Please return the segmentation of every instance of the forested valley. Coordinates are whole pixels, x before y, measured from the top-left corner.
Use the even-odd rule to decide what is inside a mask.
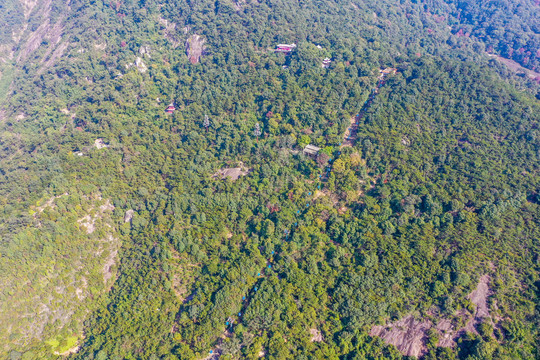
[[[0,320],[0,359],[168,359],[540,359],[540,325],[540,74],[539,2],[529,0],[511,1],[265,0],[70,0],[7,0],[0,4]]]

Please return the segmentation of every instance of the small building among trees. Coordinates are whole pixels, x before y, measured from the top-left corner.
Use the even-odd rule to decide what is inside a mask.
[[[275,52],[288,53],[292,52],[296,46],[296,44],[292,43],[294,44],[278,44],[276,49]]]
[[[167,113],[171,114],[176,110],[174,105],[172,102],[167,108],[165,111]]]
[[[397,73],[397,69],[395,68],[391,68],[387,67],[389,68],[381,69],[379,71],[379,79],[383,79],[387,76],[390,75],[394,75]]]
[[[322,62],[322,67],[325,68],[329,68],[329,67],[331,63],[331,59],[329,58],[325,58]]]
[[[396,68],[392,68],[388,67],[389,68],[382,69],[381,68],[380,73],[385,74],[392,74],[392,75],[396,74],[397,70]]]
[[[320,148],[316,146],[309,144],[308,145],[307,144],[303,150],[303,154],[315,157],[317,156],[320,150]]]

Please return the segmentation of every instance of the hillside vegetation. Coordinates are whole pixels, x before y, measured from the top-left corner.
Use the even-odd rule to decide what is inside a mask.
[[[537,3],[507,3],[352,1],[217,1],[149,0],[145,1],[43,0],[4,2],[0,17],[0,109],[0,324],[0,356],[12,359],[261,359],[400,359],[418,356],[427,359],[533,359],[539,357],[540,293],[539,173],[540,145],[538,82],[516,76],[484,53],[495,52],[532,69],[538,66]],[[316,159],[301,152],[308,143],[321,148]],[[297,44],[290,54],[275,53],[276,44]],[[505,26],[518,18],[521,28]],[[382,77],[379,69],[397,69]],[[328,68],[322,67],[323,58],[332,59]],[[221,177],[225,173],[236,173],[235,179]],[[176,111],[164,112],[171,103]]]

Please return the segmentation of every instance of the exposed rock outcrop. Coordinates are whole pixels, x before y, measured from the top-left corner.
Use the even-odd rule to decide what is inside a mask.
[[[205,39],[198,35],[194,34],[187,40],[186,45],[186,49],[189,61],[193,64],[199,63],[200,59],[204,54],[205,46],[204,48]]]
[[[487,300],[489,296],[493,294],[489,286],[490,279],[490,275],[483,275],[479,280],[477,288],[469,294],[467,298],[474,304],[476,308],[473,315],[464,310],[455,315],[466,319],[465,325],[459,329],[455,327],[450,319],[440,318],[434,321],[431,319],[417,317],[411,314],[395,322],[386,324],[385,326],[378,325],[371,328],[370,335],[379,337],[389,344],[394,345],[403,355],[417,357],[423,356],[427,351],[426,343],[428,336],[428,330],[432,329],[436,330],[439,336],[438,347],[454,347],[458,338],[462,336],[467,332],[477,333],[476,327],[486,318],[490,318],[490,313]]]

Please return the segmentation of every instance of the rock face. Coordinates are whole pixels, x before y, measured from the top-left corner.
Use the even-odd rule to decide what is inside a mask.
[[[205,40],[198,35],[194,34],[187,40],[186,45],[186,49],[188,58],[191,63],[195,64],[199,62],[201,57],[204,53],[205,48],[204,46]]]
[[[115,225],[114,206],[109,199],[103,199],[99,193],[85,195],[66,193],[43,199],[30,208],[33,224],[29,229],[14,235],[18,238],[24,238],[29,247],[38,247],[45,243],[49,244],[47,254],[26,259],[24,263],[16,256],[3,256],[0,266],[0,284],[2,289],[10,289],[10,293],[0,302],[0,346],[0,353],[9,350],[9,345],[14,344],[23,347],[31,341],[44,341],[56,337],[61,338],[63,329],[71,328],[69,335],[81,339],[83,323],[88,316],[99,304],[99,299],[110,290],[116,279],[118,258],[121,245],[121,239]],[[77,210],[67,210],[66,204],[78,202]],[[73,211],[77,212],[78,221],[74,221]],[[53,227],[47,228],[46,223],[55,223]],[[25,237],[30,232],[32,236]]]
[[[416,317],[411,314],[395,322],[386,324],[386,326],[377,325],[372,327],[370,335],[379,337],[389,344],[394,345],[403,355],[416,357],[420,357],[426,354],[427,350],[426,343],[428,330],[432,329],[436,330],[439,336],[439,342],[437,346],[442,347],[454,347],[458,338],[462,336],[467,332],[477,333],[476,326],[480,324],[485,318],[489,318],[490,314],[487,299],[492,293],[489,284],[491,279],[489,275],[483,275],[480,279],[477,288],[469,294],[467,298],[477,307],[473,315],[466,311],[462,311],[455,315],[467,319],[465,325],[461,328],[455,328],[450,319],[442,318],[436,319],[436,324],[430,319],[424,319]]]
[[[106,148],[109,146],[102,140],[104,139],[99,138],[95,140],[94,145],[97,149],[101,149]]]
[[[179,39],[176,33],[176,24],[165,19],[161,18],[160,17],[159,22],[162,26],[163,24],[163,34],[164,38],[168,40],[172,46],[173,48],[177,48],[182,43]]]
[[[30,61],[38,65],[37,74],[45,72],[61,58],[69,47],[70,43],[63,39],[65,14],[51,16],[52,0],[3,0],[1,4],[13,5],[11,12],[0,14],[0,23],[14,29],[8,33],[0,29],[0,81],[5,74],[15,75],[18,68]],[[56,7],[68,4],[59,5],[58,0],[54,5]],[[45,47],[45,51],[39,50]]]
[[[425,343],[427,330],[428,330],[433,326],[430,320],[417,320],[411,315],[408,316],[400,320],[385,326],[374,326],[371,330],[370,335],[380,337],[386,342],[395,346],[402,353],[407,356],[411,356],[418,357],[422,355],[426,352]]]
[[[472,292],[468,295],[468,299],[474,304],[476,308],[472,319],[468,321],[463,330],[468,332],[477,333],[476,326],[482,322],[484,318],[490,317],[490,315],[487,300],[488,297],[493,294],[489,287],[489,283],[491,279],[489,275],[483,275],[480,279],[477,288]]]
[[[132,209],[128,210],[127,210],[124,217],[124,223],[132,222],[131,221],[132,219],[134,214],[134,210]]]
[[[63,31],[62,18],[57,19],[53,24],[50,18],[52,0],[21,0],[24,8],[25,18],[28,19],[31,13],[39,13],[41,17],[41,25],[34,31],[26,33],[29,24],[24,24],[19,33],[13,37],[14,43],[19,45],[20,50],[16,59],[18,63],[23,62],[29,58],[42,44],[44,40],[48,40],[48,49],[42,57],[40,62],[51,64],[59,58],[68,45],[67,43],[63,43],[62,46],[57,46],[61,43]]]
[[[229,178],[234,181],[248,174],[249,170],[242,166],[243,167],[231,168],[226,168],[219,170],[216,174],[215,172],[214,177],[220,177],[223,179]]]
[[[480,279],[479,283],[477,287],[468,297],[470,301],[476,305],[475,319],[479,319],[490,316],[488,307],[487,303],[487,299],[492,293],[489,287],[490,275],[483,275]]]
[[[20,0],[20,2],[24,9],[24,14],[25,18],[29,18],[30,15],[35,6],[38,4],[38,0]]]
[[[140,57],[137,57],[135,63],[135,64],[137,68],[141,73],[145,73],[147,71],[147,67],[144,63]]]
[[[315,328],[311,328],[313,329],[310,329],[310,333],[312,336],[310,341],[313,342],[323,342],[324,340],[321,331]]]
[[[146,56],[150,57],[151,50],[150,46],[146,45],[144,45],[139,48],[139,54],[142,56]]]
[[[96,221],[100,221],[103,216],[103,212],[110,211],[114,210],[114,204],[113,206],[107,198],[106,203],[99,207],[98,211],[92,214],[88,214],[78,220],[78,223],[84,227],[87,233],[87,234],[91,234],[95,231],[96,227]]]

